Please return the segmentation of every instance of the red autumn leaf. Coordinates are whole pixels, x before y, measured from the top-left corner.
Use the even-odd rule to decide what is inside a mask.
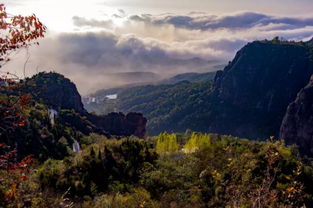
[[[20,121],[18,124],[18,126],[22,127],[25,126],[25,121]]]

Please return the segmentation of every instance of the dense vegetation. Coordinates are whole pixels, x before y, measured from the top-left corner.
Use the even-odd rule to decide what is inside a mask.
[[[147,128],[150,135],[156,135],[164,129],[172,132],[183,131],[187,129],[201,130],[197,128],[203,125],[202,116],[195,112],[195,108],[205,111],[206,107],[206,103],[212,86],[211,82],[205,82],[191,83],[187,81],[183,81],[175,84],[141,86],[129,88],[123,88],[115,90],[104,91],[99,94],[100,97],[109,93],[118,93],[118,98],[115,105],[118,111],[127,112],[143,112],[148,121]],[[85,104],[86,108],[90,111],[101,113],[105,107],[102,102],[98,104],[96,103]],[[195,115],[198,119],[192,119]]]
[[[154,208],[173,207],[283,207],[311,207],[313,202],[313,190],[310,185],[313,181],[313,167],[309,161],[304,161],[299,158],[297,150],[293,147],[287,147],[280,141],[257,142],[226,136],[187,132],[183,134],[173,134],[163,133],[156,137],[149,138],[145,141],[134,138],[114,139],[109,140],[102,136],[93,134],[82,139],[82,152],[68,156],[61,160],[49,159],[42,163],[35,163],[27,174],[29,180],[21,181],[16,188],[14,196],[9,197],[5,189],[16,176],[13,172],[1,171],[1,176],[7,180],[1,183],[1,196],[6,197],[1,200],[2,206],[13,207],[21,206],[42,207],[103,207],[110,208],[127,207],[131,208],[140,207]]]
[[[52,125],[48,112],[47,106],[37,103],[29,104],[28,108],[19,112],[28,118],[25,119],[23,125],[18,126],[18,128],[12,129],[8,135],[1,135],[0,142],[5,144],[13,150],[14,148],[18,153],[18,158],[22,158],[26,156],[31,155],[38,160],[43,161],[49,158],[57,158],[61,159],[65,156],[71,154],[72,144],[74,143],[74,139],[80,141],[83,134],[65,122],[62,121],[63,117],[62,114],[67,114],[75,115],[73,112],[65,110],[61,110],[58,118],[54,119],[56,124]],[[80,117],[74,117],[77,122],[85,122],[84,118]],[[84,123],[85,129],[89,126]]]

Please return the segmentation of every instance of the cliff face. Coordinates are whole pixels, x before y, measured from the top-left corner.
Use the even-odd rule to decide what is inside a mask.
[[[81,132],[85,134],[88,134],[93,132],[106,135],[129,136],[134,135],[144,139],[146,132],[146,125],[147,121],[141,113],[130,113],[126,115],[122,113],[111,113],[107,115],[99,116],[88,113],[84,108],[80,96],[74,83],[73,83],[62,75],[50,72],[51,73],[40,73],[31,78],[27,79],[23,84],[23,91],[31,94],[33,98],[37,101],[45,104],[52,108],[56,109],[58,111],[62,110],[59,115],[59,121],[63,122]]]
[[[215,110],[211,114],[211,120],[208,125],[211,131],[218,133],[231,134],[238,136],[252,138],[265,138],[271,136],[278,136],[280,125],[289,103],[293,101],[300,89],[304,87],[308,82],[313,71],[313,66],[310,57],[309,47],[305,45],[290,43],[281,43],[277,44],[265,42],[254,42],[247,45],[239,51],[233,61],[222,71],[218,72],[215,78],[213,90],[211,97],[213,105],[211,108]]]
[[[313,75],[308,85],[299,92],[295,101],[291,103],[288,107],[287,111],[282,123],[280,131],[280,138],[284,139],[287,144],[297,144],[299,147],[301,153],[308,156],[313,157]]]
[[[102,128],[103,130],[112,135],[125,136],[129,136],[133,135],[143,139],[146,135],[146,127],[147,119],[140,113],[127,113],[129,114],[125,115],[122,113],[109,113],[108,115],[98,116],[94,115],[90,115],[88,116],[90,120],[91,121],[98,127]]]
[[[25,81],[25,92],[30,93],[34,99],[47,105],[52,108],[57,110],[62,109],[73,109],[77,112],[81,113],[86,112],[84,108],[82,103],[80,94],[78,92],[76,87],[74,83],[73,83],[62,75],[52,72],[47,73],[40,73]]]

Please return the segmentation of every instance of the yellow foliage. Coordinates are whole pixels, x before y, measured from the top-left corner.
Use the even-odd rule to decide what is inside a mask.
[[[156,145],[156,152],[159,154],[169,153],[178,151],[179,149],[179,145],[177,141],[177,137],[176,134],[168,134],[167,132],[163,132],[165,133],[161,133],[157,138]]]
[[[205,148],[210,147],[211,143],[211,140],[210,135],[206,134],[193,133],[190,138],[187,142],[184,147],[185,152],[190,153],[195,151],[200,148]]]

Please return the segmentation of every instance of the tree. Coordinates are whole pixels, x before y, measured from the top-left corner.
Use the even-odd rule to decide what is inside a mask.
[[[21,48],[26,48],[33,44],[39,44],[36,40],[41,37],[44,37],[45,31],[46,33],[46,28],[39,20],[34,14],[30,16],[12,15],[6,12],[6,8],[4,4],[0,4],[0,68],[4,64],[10,60],[10,54],[15,51]],[[20,111],[26,106],[29,101],[29,97],[27,95],[15,96],[8,96],[8,93],[14,90],[16,91],[17,86],[16,83],[17,80],[13,79],[10,73],[5,74],[7,75],[0,76],[0,138],[6,133],[10,130],[24,125],[24,117]]]
[[[29,171],[28,167],[32,162],[30,155],[19,162],[17,160],[16,151],[11,149],[11,147],[3,148],[7,146],[3,142],[5,141],[6,135],[18,128],[24,126],[26,118],[22,111],[28,106],[30,100],[29,96],[22,93],[16,93],[19,87],[17,83],[18,79],[12,79],[10,72],[5,75],[0,77],[0,172],[7,171],[7,174],[2,174],[0,180],[0,184],[3,189],[0,190],[0,206],[4,205],[5,202],[11,200],[15,201],[17,199],[18,187],[22,180],[28,180],[26,175]],[[21,48],[26,48],[34,44],[39,44],[36,40],[41,37],[45,36],[46,28],[34,14],[30,16],[13,15],[7,14],[5,5],[0,3],[0,67],[9,61],[10,54],[15,51]],[[4,175],[8,178],[3,178]],[[1,191],[6,190],[4,193]]]
[[[190,138],[184,146],[184,151],[188,153],[195,152],[197,149],[210,147],[211,143],[211,140],[210,135],[206,134],[201,134],[193,132]]]
[[[159,154],[170,153],[177,152],[179,149],[179,145],[177,141],[177,137],[176,134],[168,134],[167,132],[163,132],[165,133],[161,133],[157,138],[156,145],[156,152]]]
[[[32,44],[40,44],[36,40],[41,37],[43,37],[46,31],[46,27],[39,21],[35,14],[28,16],[15,15],[11,15],[6,12],[6,8],[4,4],[0,4],[0,67],[5,63],[10,60],[9,57],[10,53],[18,49],[22,48],[26,48]]]

